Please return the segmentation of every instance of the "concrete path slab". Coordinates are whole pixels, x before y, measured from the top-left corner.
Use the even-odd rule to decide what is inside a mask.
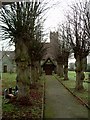
[[[45,91],[46,89],[45,94],[45,118],[88,118],[88,110],[85,106],[81,105],[77,99],[70,93],[69,92],[67,89],[65,89],[63,85],[59,82],[58,81],[54,76],[48,76],[50,75],[44,77],[46,78],[45,85]]]

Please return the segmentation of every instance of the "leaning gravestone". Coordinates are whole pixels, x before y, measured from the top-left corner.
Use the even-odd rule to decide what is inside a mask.
[[[4,92],[4,99],[6,99],[8,94],[8,89],[5,89]]]

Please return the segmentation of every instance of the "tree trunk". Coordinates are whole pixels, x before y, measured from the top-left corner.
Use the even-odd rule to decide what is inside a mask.
[[[79,56],[78,56],[76,60],[76,83],[75,90],[78,90],[79,91],[84,89],[83,82],[83,81],[85,77],[83,70],[83,66],[82,68],[83,64],[83,60],[81,60]]]
[[[62,64],[58,62],[57,65],[57,75],[61,77],[63,77],[63,64]]]
[[[68,77],[68,60],[67,60],[64,65],[64,80],[69,80]]]
[[[39,60],[39,76],[41,76],[42,72],[42,70],[41,65]]]
[[[33,61],[31,61],[31,84],[35,84],[35,66]]]
[[[39,62],[37,60],[35,63],[35,75],[36,79],[35,77],[36,81],[36,83],[39,79]]]
[[[20,42],[20,41],[16,43],[15,48],[15,54],[17,69],[17,76],[16,81],[17,79],[18,93],[18,98],[27,97],[27,99],[29,95],[30,83],[30,71],[28,59],[28,56],[26,46],[22,43],[24,42]]]
[[[33,61],[32,59],[31,64],[31,84],[35,84],[39,79],[39,65],[38,61]]]

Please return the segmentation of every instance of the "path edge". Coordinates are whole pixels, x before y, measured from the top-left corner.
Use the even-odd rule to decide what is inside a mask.
[[[44,79],[43,83],[43,87],[42,100],[42,109],[41,107],[42,111],[41,116],[41,120],[44,119],[44,115],[45,107],[45,79]]]
[[[85,106],[90,110],[90,106],[86,103],[84,102],[86,101],[84,101],[79,97],[76,95],[67,87],[60,81],[62,80],[59,80],[59,78],[55,76],[54,76],[66,89],[78,100],[81,104]]]

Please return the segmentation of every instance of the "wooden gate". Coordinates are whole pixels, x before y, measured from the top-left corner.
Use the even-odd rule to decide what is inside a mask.
[[[46,75],[52,75],[52,65],[46,65],[45,67],[45,71]]]

